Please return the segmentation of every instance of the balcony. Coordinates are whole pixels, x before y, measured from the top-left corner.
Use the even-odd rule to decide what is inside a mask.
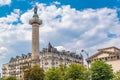
[[[2,70],[7,70],[7,68],[3,67]]]

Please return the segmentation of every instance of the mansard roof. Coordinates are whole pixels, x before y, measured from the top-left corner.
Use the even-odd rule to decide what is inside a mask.
[[[50,42],[49,41],[48,48],[52,48],[52,46]]]
[[[47,47],[45,49],[44,47],[41,53],[52,52],[52,53],[56,53],[57,51],[57,49],[52,46],[50,42],[49,42]]]
[[[77,54],[74,52],[67,51],[63,50],[64,51],[59,51],[50,44],[52,43],[49,43],[47,48],[43,48],[43,50],[39,53],[41,54],[46,53],[45,50],[47,50],[47,52],[56,53],[54,54],[62,55],[68,57],[66,56],[78,59],[82,59],[82,56]],[[20,59],[24,59],[32,56],[30,55],[33,53],[30,53],[26,54],[22,54],[21,56],[17,56],[14,58],[12,57],[9,62],[13,62]]]
[[[9,62],[13,62],[17,60],[17,59],[21,59],[29,57],[31,57],[31,53],[26,54],[28,55],[23,54],[20,56],[17,55],[14,59],[12,56]]]
[[[16,60],[16,58],[11,57],[10,61],[8,62],[12,62]]]
[[[58,51],[56,47],[55,49],[51,44],[50,41],[47,48],[43,48],[42,52],[39,53],[43,54],[49,52],[54,53],[60,55],[71,57],[79,59],[82,59],[82,56],[80,55],[78,55],[74,52],[67,51],[63,50],[62,51]]]
[[[62,51],[61,53],[59,50],[56,54],[62,55],[68,57],[76,58],[77,59],[82,59],[82,56],[77,54],[74,52],[66,51]]]
[[[48,48],[48,52],[51,52],[53,47],[52,46],[50,42],[49,41]]]

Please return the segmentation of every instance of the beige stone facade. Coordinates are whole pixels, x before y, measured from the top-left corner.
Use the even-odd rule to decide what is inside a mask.
[[[12,57],[9,62],[10,63],[3,64],[2,69],[2,77],[4,77],[12,75],[17,77],[21,80],[23,80],[23,70],[27,69],[31,67],[31,53],[26,54],[28,55],[22,54],[22,56],[17,56],[14,58]]]
[[[64,51],[59,51],[55,48],[49,43],[47,48],[44,48],[39,54],[40,58],[39,65],[40,63],[40,67],[42,67],[46,72],[49,68],[54,67],[60,67],[58,66],[62,64],[67,66],[68,65],[72,63],[81,64],[82,64],[82,57],[73,52],[62,50]],[[23,54],[20,56],[16,56],[15,58],[11,58],[9,62],[10,63],[3,64],[2,72],[2,76],[5,77],[11,75],[13,75],[17,77],[21,80],[23,80],[23,72],[24,70],[32,67],[32,54],[30,53],[26,54],[27,55]]]
[[[82,57],[81,56],[76,54],[76,53],[68,51],[62,50],[64,51],[59,52],[61,51],[59,51],[55,48],[49,43],[48,48],[44,48],[41,53],[40,60],[40,66],[43,67],[45,71],[49,69],[49,68],[54,66],[55,67],[59,67],[59,65],[63,64],[64,65],[68,65],[72,63],[81,64],[82,64]]]
[[[119,49],[115,47],[109,47],[107,48],[99,49],[97,53],[86,59],[89,64],[90,64],[95,61],[100,60],[104,61],[109,64],[112,65],[113,71],[116,72],[120,70],[120,63],[119,65],[120,61],[120,49]]]

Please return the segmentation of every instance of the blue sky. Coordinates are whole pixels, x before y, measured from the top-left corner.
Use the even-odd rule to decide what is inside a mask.
[[[40,45],[41,49],[48,46],[47,45],[50,41],[54,46],[60,50],[64,49],[72,51],[79,53],[81,49],[85,49],[90,55],[94,54],[97,50],[97,49],[102,48],[114,46],[120,48],[119,41],[120,43],[120,0],[0,0],[0,65],[1,67],[3,63],[7,63],[10,59],[11,57],[15,57],[17,55],[25,54],[29,52],[31,52],[31,25],[29,25],[29,21],[32,17],[33,13],[33,8],[36,4],[38,7],[38,13],[39,17],[43,22],[43,23],[40,27]]]
[[[93,8],[93,9],[106,7],[111,8],[113,8],[120,7],[120,0],[100,0],[102,1],[96,0],[57,0],[57,1],[61,3],[61,5],[71,5],[71,7],[76,9],[79,10],[89,8]],[[56,1],[56,0],[27,0],[28,1],[22,0],[12,0],[10,4],[9,3],[9,7],[8,5],[2,6],[1,5],[0,9],[1,7],[0,12],[2,11],[3,12],[0,16],[6,16],[4,15],[8,14],[16,8],[21,9],[23,12],[33,7],[33,5],[37,2],[41,3],[45,3],[45,4],[49,5]]]

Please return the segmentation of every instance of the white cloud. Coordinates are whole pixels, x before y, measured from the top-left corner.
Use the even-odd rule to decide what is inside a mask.
[[[19,9],[15,9],[12,13],[11,11],[11,14],[6,16],[7,17],[1,17],[0,20],[0,24],[6,24],[16,22],[18,21],[19,15],[20,10]]]
[[[19,16],[20,9],[19,11],[19,9],[15,9],[12,13],[11,11],[11,14],[6,16],[7,17],[1,17],[0,20],[0,34],[1,32],[0,36],[1,40],[0,41],[5,41],[3,40],[8,39],[6,42],[10,40],[11,38],[12,40],[11,36],[17,35],[13,32],[15,31],[17,31],[15,30],[19,28],[15,25],[14,26],[14,22],[18,22]]]
[[[29,24],[29,20],[31,19],[33,14],[32,10],[28,10],[26,13],[22,14],[20,18],[21,22],[25,24]]]
[[[39,8],[38,9],[39,18],[42,19],[43,23],[44,24],[40,25],[40,41],[42,46],[46,46],[49,41],[56,45],[61,45],[56,47],[60,50],[64,49],[72,51],[80,50],[81,49],[85,49],[91,53],[92,52],[99,48],[111,46],[116,46],[120,47],[118,44],[120,40],[120,36],[119,29],[120,22],[117,16],[117,10],[115,9],[104,8],[98,9],[88,9],[82,10],[80,11],[70,7],[69,5],[65,5],[60,7],[55,7],[57,6],[53,4],[49,6],[42,4],[37,3],[37,4]],[[32,9],[20,15],[19,13],[20,11],[19,10],[15,10],[5,17],[0,18],[0,46],[4,46],[5,44],[10,45],[16,45],[21,41],[31,41],[31,25],[29,25],[29,21],[32,17],[33,13],[33,9]],[[112,38],[107,36],[110,33],[115,34],[117,37]],[[15,49],[8,46],[7,47],[8,50],[12,49],[12,51],[15,51],[17,55],[19,53],[14,50]],[[18,21],[19,20],[19,18],[22,23],[14,24],[13,23]]]
[[[3,59],[8,53],[8,49],[5,47],[0,47],[0,59]]]
[[[56,1],[52,3],[58,5],[61,4],[60,2]]]
[[[12,0],[0,0],[0,6],[6,5],[10,5],[11,1]]]
[[[67,50],[67,49],[62,46],[56,46],[55,49],[56,47],[58,51]]]
[[[117,35],[119,34],[119,21],[117,15],[117,10],[115,9],[104,8],[98,9],[86,9],[82,11],[75,10],[75,9],[70,7],[69,5],[63,6],[58,8],[54,5],[47,6],[43,4],[38,4],[39,9],[38,13],[41,20],[42,18],[43,22],[42,26],[40,29],[41,41],[45,44],[50,41],[56,42],[56,44],[60,45],[60,44],[68,49],[73,50],[80,48],[84,48],[88,49],[94,46],[96,46],[102,43],[104,45],[106,41],[107,43],[109,40],[108,34],[111,33],[113,33]],[[28,23],[29,19],[28,15],[31,15],[31,10],[29,13],[29,11],[24,14],[23,14],[21,18],[22,22]],[[25,14],[28,14],[27,17],[26,19]],[[52,15],[51,13],[52,11]]]
[[[80,13],[84,15],[79,15],[78,17],[80,18],[78,19],[80,22],[78,24],[79,24],[78,27],[75,28],[77,29],[76,32],[80,30],[82,30],[80,31],[84,33],[79,33],[80,35],[81,36],[77,37],[71,41],[64,45],[67,46],[65,47],[71,46],[73,47],[69,47],[69,48],[74,49],[80,48],[84,48],[88,49],[94,46],[98,46],[99,44],[104,45],[106,44],[104,43],[109,41],[109,39],[108,34],[111,33],[113,33],[117,35],[119,34],[118,32],[120,23],[119,22],[118,18],[117,17],[117,11],[114,9],[103,8],[101,9],[89,9],[79,12]],[[112,45],[108,45],[110,46],[115,45],[113,46],[118,46],[114,44],[110,44]],[[117,43],[115,40],[114,43]],[[72,22],[71,26],[73,24]],[[77,22],[75,23],[76,24],[77,24]],[[74,20],[73,18],[72,20]],[[74,27],[73,25],[72,27]],[[74,46],[72,46],[73,44]],[[96,47],[95,49],[97,49]]]

